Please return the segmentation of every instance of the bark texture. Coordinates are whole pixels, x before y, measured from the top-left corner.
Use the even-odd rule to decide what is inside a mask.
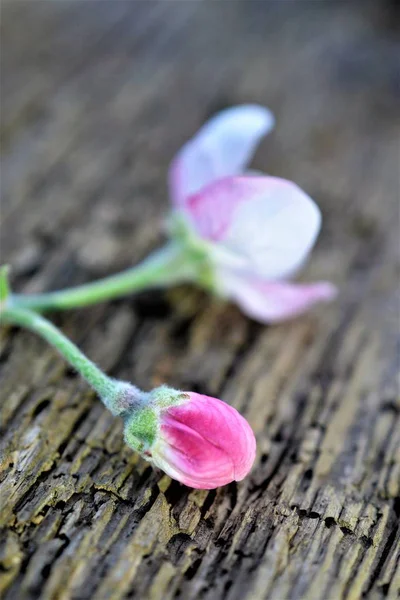
[[[109,414],[75,373],[44,343],[26,331],[1,330],[1,592],[3,599],[77,599],[342,600],[398,598],[400,583],[400,407],[398,388],[398,267],[399,51],[396,3],[212,1],[106,1],[4,2],[2,49],[2,212],[1,259],[12,264],[14,289],[33,293],[88,281],[137,262],[162,241],[160,225],[167,210],[166,171],[173,154],[213,112],[225,106],[250,101],[267,105],[276,113],[278,126],[256,153],[255,168],[297,181],[322,206],[324,228],[303,280],[330,279],[341,288],[338,301],[291,322],[273,327],[261,326],[244,317],[235,306],[213,299],[190,286],[147,294],[51,318],[109,373],[145,388],[163,383],[224,398],[244,414],[257,434],[258,454],[253,473],[243,481],[211,492],[190,490],[157,472],[122,444],[120,421]]]

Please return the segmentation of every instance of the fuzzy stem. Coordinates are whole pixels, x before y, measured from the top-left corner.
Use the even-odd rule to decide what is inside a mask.
[[[64,290],[35,295],[28,295],[16,294],[11,296],[9,300],[10,307],[39,311],[67,309],[86,306],[126,295],[132,292],[159,286],[164,286],[192,279],[194,271],[178,244],[171,243],[152,254],[139,265],[115,275],[87,284]]]
[[[43,338],[59,351],[69,364],[78,371],[81,375],[98,394],[111,411],[109,404],[117,400],[117,397],[120,393],[120,387],[119,383],[106,375],[91,361],[60,331],[46,319],[35,313],[24,309],[9,307],[4,310],[1,314],[1,322],[24,327],[36,333]]]

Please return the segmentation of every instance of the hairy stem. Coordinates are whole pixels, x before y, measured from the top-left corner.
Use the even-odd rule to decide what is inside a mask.
[[[178,244],[171,243],[152,254],[139,265],[115,275],[87,284],[64,290],[34,295],[27,295],[17,294],[11,295],[8,305],[17,308],[34,310],[40,312],[48,310],[62,310],[86,306],[123,296],[138,291],[154,287],[171,285],[176,283],[190,280],[193,276],[193,267],[187,259]]]
[[[113,400],[119,392],[119,387],[117,382],[103,373],[97,366],[84,355],[75,344],[70,341],[65,335],[46,319],[35,313],[25,309],[13,307],[8,307],[0,314],[1,322],[24,327],[36,333],[53,346],[65,359],[89,384],[98,394],[103,399]]]

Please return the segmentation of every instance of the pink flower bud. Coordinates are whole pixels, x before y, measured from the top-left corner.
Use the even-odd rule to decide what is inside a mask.
[[[126,419],[125,437],[127,442],[141,452],[144,457],[172,477],[193,488],[212,489],[244,478],[249,472],[254,461],[256,445],[254,435],[247,421],[232,407],[218,399],[191,392],[178,392],[169,388],[162,387],[149,394],[145,408]]]

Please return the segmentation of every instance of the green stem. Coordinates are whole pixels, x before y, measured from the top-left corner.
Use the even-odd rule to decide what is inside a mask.
[[[193,267],[187,259],[178,244],[171,243],[152,254],[139,265],[115,275],[87,284],[64,290],[34,295],[15,294],[10,297],[9,302],[10,307],[39,311],[67,309],[86,306],[126,295],[134,292],[153,287],[170,285],[176,283],[190,280],[193,276]]]
[[[10,294],[9,282],[8,281],[9,267],[8,265],[4,265],[0,267],[0,302],[1,304],[6,302],[7,301]]]
[[[7,307],[1,314],[1,322],[21,326],[27,328],[36,333],[56,348],[72,367],[78,371],[82,376],[104,401],[112,402],[118,392],[118,383],[106,375],[91,361],[60,331],[46,319],[35,313],[24,309],[12,307]]]

